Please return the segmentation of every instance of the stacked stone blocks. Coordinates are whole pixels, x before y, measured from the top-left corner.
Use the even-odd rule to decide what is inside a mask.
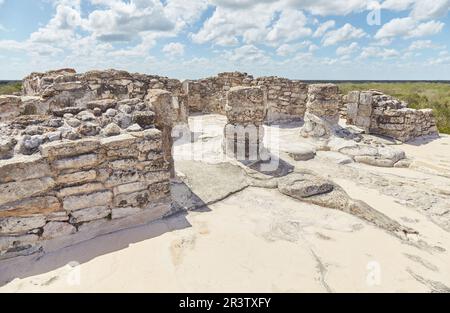
[[[122,219],[152,210],[153,218],[159,218],[171,210],[169,163],[165,161],[162,148],[161,132],[155,128],[146,131],[105,138],[92,138],[73,141],[63,141],[46,144],[40,147],[40,154],[28,156],[20,156],[7,160],[0,161],[0,258],[7,258],[22,255],[26,255],[41,251],[44,241],[71,235],[104,225],[113,220]]]

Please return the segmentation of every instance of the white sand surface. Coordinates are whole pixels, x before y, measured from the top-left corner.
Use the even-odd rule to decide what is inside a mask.
[[[279,193],[277,189],[249,187],[214,203],[199,211],[184,213],[144,226],[107,235],[46,255],[32,265],[29,271],[18,271],[17,278],[0,288],[0,292],[72,292],[276,292],[450,292],[450,234],[446,223],[450,218],[448,212],[438,217],[437,212],[450,207],[449,178],[444,172],[438,173],[422,169],[449,168],[450,136],[443,137],[417,145],[408,144],[399,146],[418,164],[410,169],[384,169],[359,164],[339,165],[324,162],[318,159],[305,162],[288,161],[295,166],[314,170],[340,184],[352,198],[363,200],[376,209],[404,225],[419,231],[419,235],[409,243],[356,217],[343,212],[304,203]],[[295,128],[280,130],[287,141],[295,140]],[[208,148],[215,149],[220,141],[215,134],[211,136]],[[215,163],[212,152],[207,162]]]

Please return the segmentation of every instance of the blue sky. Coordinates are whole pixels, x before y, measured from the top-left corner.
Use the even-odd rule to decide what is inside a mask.
[[[275,75],[298,79],[434,79],[450,80],[450,43],[449,16],[450,0],[249,0],[0,0],[0,79],[21,79],[30,72],[69,67],[81,72],[88,70],[113,68],[185,79],[211,76],[222,71],[244,71],[256,75]]]

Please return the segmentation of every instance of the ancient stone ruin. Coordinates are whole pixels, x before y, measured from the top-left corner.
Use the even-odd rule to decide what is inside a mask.
[[[173,213],[179,208],[174,204],[171,193],[171,178],[175,178],[172,130],[178,125],[187,125],[189,113],[214,113],[227,116],[227,123],[224,129],[223,149],[228,156],[239,160],[262,161],[269,159],[269,152],[264,145],[264,124],[304,119],[304,125],[297,137],[299,141],[304,137],[326,139],[316,148],[346,155],[353,161],[379,166],[407,166],[405,153],[398,149],[364,141],[358,135],[339,126],[340,95],[337,86],[332,84],[308,85],[302,82],[275,77],[254,78],[244,73],[223,73],[211,78],[181,82],[175,79],[113,70],[88,72],[79,74],[69,68],[45,73],[33,73],[23,80],[23,96],[0,96],[0,259],[47,252],[120,229],[147,223]],[[403,140],[437,132],[430,110],[410,110],[385,95],[371,91],[351,93],[346,99],[348,103],[347,122],[372,133],[387,135]],[[311,192],[309,178],[313,174],[303,173],[300,178],[284,180],[282,190],[287,194],[296,194],[305,188]],[[335,191],[341,198],[346,196],[327,181],[319,180],[320,184],[314,195]],[[347,211],[358,211],[358,216],[366,216],[360,204],[346,200],[344,204],[334,207]],[[308,158],[313,158],[316,152],[306,151]],[[391,223],[393,229],[402,229],[399,225]],[[372,221],[380,216],[371,212]],[[309,193],[304,197],[314,202]]]
[[[361,92],[357,91],[350,92],[344,99],[347,109],[347,123],[353,125],[360,127],[369,133],[388,136],[404,142],[420,136],[431,135],[435,135],[438,133],[435,120],[431,109],[416,110],[407,107],[407,104],[387,95],[375,90]]]

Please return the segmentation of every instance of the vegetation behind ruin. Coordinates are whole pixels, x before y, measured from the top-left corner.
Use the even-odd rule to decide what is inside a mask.
[[[394,83],[377,83],[344,83],[338,84],[340,89],[343,94],[347,94],[349,91],[356,90],[361,90],[376,89],[407,102],[411,108],[417,109],[430,108],[434,111],[439,131],[442,133],[450,134],[450,84],[446,83],[426,83],[422,82]]]
[[[22,87],[22,84],[19,82],[6,83],[2,84],[0,81],[0,95],[11,94],[15,93],[16,92],[20,92]]]

